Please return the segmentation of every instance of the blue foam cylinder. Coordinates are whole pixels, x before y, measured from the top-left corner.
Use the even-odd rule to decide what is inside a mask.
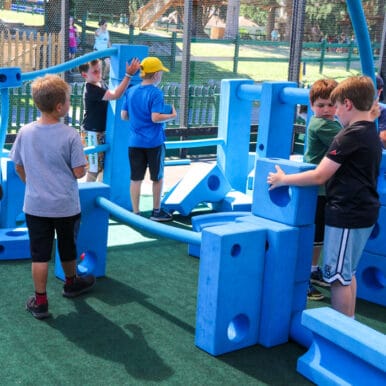
[[[316,165],[305,163],[297,162],[285,159],[273,158],[257,158],[256,162],[254,184],[252,211],[254,215],[293,226],[302,226],[314,223],[318,186],[301,187],[291,186],[283,186],[272,190],[268,190],[267,177],[269,172],[276,172],[275,165],[279,165],[285,173],[290,174],[302,172],[314,169]]]
[[[266,236],[266,231],[260,227],[252,224],[240,223],[207,228],[203,230],[198,289],[195,345],[213,355],[219,355],[258,343],[260,305],[264,263],[264,252]]]

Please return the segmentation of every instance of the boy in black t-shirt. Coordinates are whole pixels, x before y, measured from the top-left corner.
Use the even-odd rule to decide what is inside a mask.
[[[107,112],[108,101],[120,98],[128,86],[131,78],[140,69],[140,61],[135,57],[130,64],[126,64],[126,72],[124,78],[115,90],[109,90],[102,80],[102,73],[101,62],[97,59],[79,66],[79,71],[86,82],[83,95],[84,103],[84,115],[81,128],[83,141],[86,146],[96,146],[105,143],[105,136]],[[101,152],[88,155],[88,168],[86,181],[96,181],[98,177],[101,181],[104,162],[104,153]]]
[[[377,220],[380,205],[377,190],[377,180],[382,153],[381,144],[371,112],[372,107],[376,98],[376,90],[370,77],[363,76],[349,78],[343,81],[332,91],[331,100],[336,106],[336,113],[344,127],[335,137],[326,155],[316,169],[302,173],[286,175],[279,166],[276,166],[277,173],[269,173],[267,180],[271,190],[284,185],[292,185],[301,186],[326,184],[325,233],[323,263],[323,276],[325,281],[331,283],[331,302],[334,309],[351,317],[355,317],[356,289],[356,283],[355,272],[366,243]]]

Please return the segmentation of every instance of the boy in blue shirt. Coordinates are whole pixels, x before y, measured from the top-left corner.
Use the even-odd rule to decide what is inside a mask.
[[[165,122],[174,119],[177,114],[173,105],[170,112],[165,113],[164,94],[158,87],[164,71],[170,72],[157,57],[146,57],[140,64],[142,82],[129,88],[126,92],[121,110],[121,118],[129,121],[129,160],[131,172],[130,193],[133,213],[140,214],[139,208],[141,185],[148,166],[152,182],[153,198],[153,209],[150,220],[163,222],[172,220],[172,216],[160,207],[163,183],[165,148],[164,142],[166,138],[164,132]]]

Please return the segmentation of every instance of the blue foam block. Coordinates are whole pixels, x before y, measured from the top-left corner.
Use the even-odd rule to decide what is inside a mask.
[[[244,193],[238,191],[232,190],[225,195],[224,199],[217,203],[213,203],[212,206],[215,211],[223,212],[240,211],[245,211],[250,212],[252,205],[252,197]]]
[[[187,173],[172,190],[169,194],[165,195],[162,201],[162,207],[163,207],[170,212],[176,211],[185,216],[189,214],[200,202],[216,202],[224,199],[225,195],[231,190],[231,186],[220,168],[216,165],[210,165],[207,169],[203,169],[201,173],[197,172],[197,170],[192,170]]]
[[[202,215],[192,216],[191,220],[192,226],[192,230],[196,232],[201,232],[205,228],[213,226],[225,225],[225,224],[234,222],[237,217],[242,216],[251,215],[247,212],[242,211],[240,212],[225,212],[213,213]],[[200,257],[200,246],[193,244],[188,244],[188,255],[196,257]]]
[[[0,68],[0,89],[9,88],[19,87],[22,85],[21,72],[21,68],[17,67],[7,67],[5,68]]]
[[[265,259],[262,302],[258,343],[266,347],[270,347],[287,342],[289,337],[290,324],[292,311],[292,291],[295,275],[296,262],[299,240],[299,229],[294,227],[255,216],[251,215],[249,216],[240,217],[236,220],[243,223],[247,222],[267,230],[267,238],[265,248]],[[307,269],[310,271],[310,264]]]
[[[298,359],[297,370],[304,376],[317,385],[384,385],[386,378],[386,339],[385,335],[366,326],[330,308],[324,307],[304,311],[302,315],[302,324],[313,332],[313,342],[307,353]]]
[[[381,305],[386,306],[386,256],[373,254],[365,251],[362,255],[356,271],[357,287],[357,297]]]
[[[276,172],[275,165],[279,165],[285,173],[291,174],[314,169],[316,165],[296,162],[284,159],[266,158],[258,158],[256,161],[254,187],[252,209],[252,213],[257,216],[262,217],[287,224],[293,226],[300,226],[314,224],[318,186],[312,186],[304,187],[284,186],[270,191],[268,190],[267,177],[269,172]]]
[[[314,230],[315,226],[313,224],[311,225],[303,226],[298,228],[299,235],[299,239],[297,257],[296,267],[295,272],[295,282],[299,282],[308,281],[310,277],[310,273],[312,262],[313,245],[314,235]]]
[[[382,255],[386,255],[385,244],[386,246],[386,206],[381,206],[380,209],[378,219],[368,240],[365,247],[365,251],[370,253]]]
[[[309,286],[310,268],[308,271],[308,276],[307,280],[301,282],[299,281],[294,283],[293,288],[291,311],[294,313],[298,312],[302,312],[306,308],[307,302],[307,291]]]
[[[109,216],[108,212],[97,206],[95,202],[96,197],[102,197],[109,198],[110,190],[108,185],[96,182],[84,183],[79,184],[79,189],[82,215],[80,228],[77,241],[77,247],[79,260],[78,269],[78,274],[85,274],[91,273],[97,277],[105,276],[107,248],[108,224]],[[60,262],[58,251],[56,251],[55,275],[63,281],[64,275]]]
[[[27,228],[10,228],[6,229],[0,229],[0,260],[7,260],[26,259],[31,257],[30,252],[30,248],[29,237]]]
[[[207,228],[203,230],[199,274],[197,305],[196,332],[195,343],[198,347],[213,355],[219,355],[256,344],[258,339],[264,260],[266,233],[264,229],[253,224],[241,223]]]
[[[382,155],[382,159],[381,159],[379,175],[377,185],[377,190],[379,194],[379,199],[381,203],[381,205],[386,205],[386,150],[383,150]]]
[[[6,158],[2,158],[1,163],[2,179],[3,197],[1,201],[1,209],[0,214],[1,224],[1,228],[12,228],[17,226],[17,220],[23,212],[23,203],[24,199],[25,185],[18,176],[15,171],[15,166],[14,162]]]

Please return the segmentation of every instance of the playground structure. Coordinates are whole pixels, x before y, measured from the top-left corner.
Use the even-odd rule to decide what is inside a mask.
[[[309,169],[315,166],[289,161],[294,105],[308,103],[307,90],[299,89],[293,82],[268,82],[258,86],[247,80],[223,80],[221,91],[219,137],[206,143],[218,146],[216,165],[195,178],[183,178],[164,199],[164,205],[186,215],[201,201],[211,202],[220,213],[196,217],[193,226],[194,232],[179,230],[131,214],[128,193],[130,174],[126,160],[125,125],[119,119],[120,101],[112,102],[109,107],[106,136],[108,144],[91,149],[85,152],[106,151],[105,183],[85,183],[80,185],[83,224],[93,224],[93,234],[79,231],[79,253],[83,258],[78,267],[79,273],[92,272],[97,276],[105,275],[107,247],[108,217],[110,213],[125,223],[171,238],[188,243],[190,253],[200,257],[196,335],[196,345],[212,355],[217,355],[259,343],[268,348],[283,343],[291,338],[310,348],[309,352],[298,361],[298,370],[317,384],[326,381],[339,383],[362,379],[375,385],[385,379],[386,371],[385,361],[386,353],[385,336],[329,309],[305,310],[313,236],[313,218],[316,196],[316,188],[284,188],[269,192],[265,181],[267,173],[277,164],[290,173]],[[18,228],[23,198],[23,186],[16,176],[12,163],[3,153],[2,164],[4,196],[1,209],[1,228],[2,259],[28,258],[28,237],[24,228]],[[386,158],[384,153],[378,187],[382,205],[381,214],[358,270],[358,295],[363,287],[368,300],[377,299],[380,304],[385,305],[385,255],[381,248],[385,239],[385,178]],[[147,47],[117,45],[107,51],[89,54],[48,71],[56,72],[106,54],[112,55],[111,82],[113,88],[124,75],[125,61],[133,57],[147,57]],[[15,68],[0,70],[0,87],[3,107],[8,105],[7,88],[20,86],[21,82],[39,76],[42,72],[22,74]],[[248,153],[251,102],[261,100],[261,115],[256,155]],[[8,108],[3,108],[1,122],[1,139],[5,138]],[[289,288],[289,279],[294,289],[284,301],[279,294]],[[203,141],[185,141],[183,147],[203,146]],[[347,363],[353,361],[358,369],[354,374],[341,368],[352,369]],[[63,279],[63,274],[56,263],[55,274]],[[167,143],[169,148],[183,145],[176,143]],[[136,75],[132,83],[140,81]],[[280,262],[281,272],[276,272]],[[12,255],[17,247],[20,252]],[[319,350],[319,359],[314,358]]]

